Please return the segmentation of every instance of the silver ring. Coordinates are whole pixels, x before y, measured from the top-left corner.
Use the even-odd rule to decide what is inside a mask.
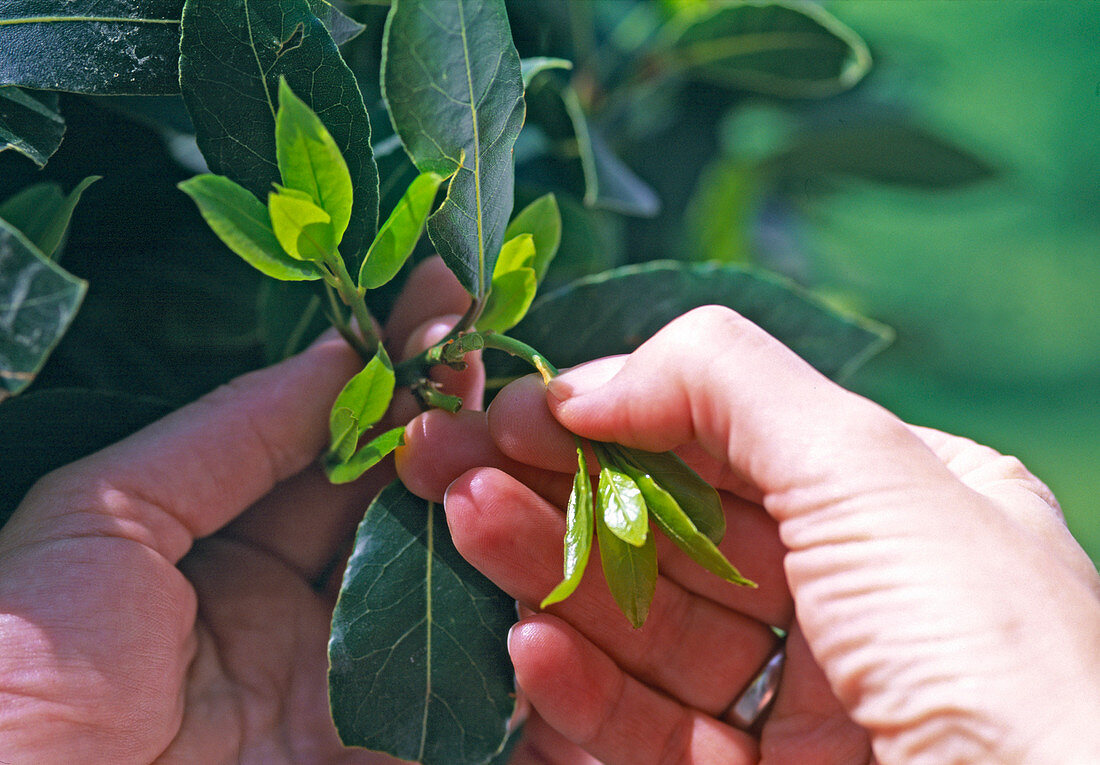
[[[785,660],[785,645],[781,644],[764,665],[755,677],[729,707],[724,718],[736,727],[746,730],[751,729],[762,717],[774,699],[779,685]]]

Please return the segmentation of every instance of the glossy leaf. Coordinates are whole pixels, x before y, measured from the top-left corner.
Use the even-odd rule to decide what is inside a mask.
[[[276,154],[283,185],[308,194],[316,205],[330,215],[334,241],[339,242],[351,218],[353,195],[352,179],[339,148],[319,117],[289,88],[284,77],[279,80],[279,106],[276,116]]]
[[[355,38],[365,30],[365,26],[344,13],[329,0],[309,0],[310,10],[317,16],[331,36],[336,45],[341,46]]]
[[[142,94],[171,94],[179,91],[178,68],[181,0],[44,0],[3,0],[0,4],[0,49],[5,53],[0,59],[0,86],[9,84],[54,91],[65,91],[101,95]]]
[[[344,62],[332,38],[304,0],[270,0],[261,3],[238,0],[186,0],[180,45],[180,82],[187,107],[194,123],[198,144],[211,170],[231,178],[260,198],[265,198],[273,183],[280,181],[275,142],[276,97],[279,80],[284,76],[289,87],[320,118],[339,147],[351,175],[354,193],[350,223],[340,245],[346,257],[360,255],[372,238],[377,224],[378,174],[370,143],[371,127],[354,75]]]
[[[566,530],[564,538],[563,579],[540,603],[539,608],[544,609],[567,598],[575,591],[581,580],[586,568],[591,549],[594,530],[594,506],[592,486],[582,446],[577,445],[578,467],[574,479],[573,486],[566,508]]]
[[[551,262],[557,253],[561,241],[562,225],[561,215],[554,193],[549,193],[536,199],[515,215],[505,231],[506,244],[522,234],[532,234],[535,254],[531,267],[535,270],[538,282],[541,283]]]
[[[523,321],[508,334],[538,349],[562,369],[598,357],[630,352],[674,318],[696,307],[713,304],[729,306],[765,329],[827,375],[840,379],[887,344],[892,333],[881,325],[837,311],[789,281],[759,270],[732,265],[660,261],[615,269],[580,280],[539,298]],[[486,355],[490,378],[524,373],[529,371],[500,354]]]
[[[333,719],[344,744],[385,751],[399,758],[437,765],[483,762],[495,755],[506,743],[508,721],[516,705],[512,670],[506,647],[506,635],[515,618],[514,602],[461,558],[447,534],[447,522],[442,507],[415,497],[397,482],[383,491],[371,506],[359,528],[334,614],[329,652],[329,685]]]
[[[380,420],[387,410],[395,388],[395,376],[392,364],[384,349],[380,349],[361,371],[352,377],[341,391],[332,406],[330,421],[331,451],[335,452],[350,439],[352,450],[360,436]],[[353,435],[349,436],[349,426]],[[341,458],[346,459],[350,454]]]
[[[359,286],[365,289],[376,289],[394,278],[402,266],[411,255],[422,233],[433,202],[444,176],[433,172],[424,172],[415,178],[380,229],[364,258],[359,275]]]
[[[726,529],[725,515],[718,492],[673,452],[654,453],[617,445],[609,447],[621,458],[653,478],[663,489],[669,493],[697,529],[717,545],[722,540]]]
[[[695,527],[691,520],[668,491],[663,488],[653,477],[635,469],[626,464],[622,464],[623,470],[631,475],[644,498],[651,517],[660,530],[696,562],[709,571],[732,583],[745,586],[756,586],[752,581],[745,578],[725,557],[713,542]]]
[[[197,205],[204,219],[226,246],[259,271],[276,279],[287,281],[315,280],[321,277],[321,271],[312,264],[289,256],[281,245],[273,230],[268,209],[250,192],[224,176],[203,174],[179,183],[179,188],[190,196]]]
[[[506,242],[497,261],[486,306],[477,324],[481,330],[503,332],[516,325],[527,312],[536,295],[538,283],[536,273],[533,267],[536,256],[534,240],[530,234],[522,234]]]
[[[87,283],[73,276],[51,261],[17,230],[0,219],[0,399],[22,391],[31,383],[74,317],[87,289]]]
[[[700,79],[731,87],[787,97],[813,97],[829,95],[848,89],[862,78],[870,68],[871,56],[865,43],[850,29],[816,4],[782,0],[750,0],[741,3],[716,6],[708,13],[689,13],[685,24],[673,33],[665,51],[666,64],[676,71]]]
[[[100,179],[100,176],[89,176],[83,180],[67,195],[63,194],[59,185],[55,183],[36,184],[10,197],[0,204],[0,217],[18,229],[46,256],[53,259],[67,232],[72,214],[83,193],[91,184]]]
[[[43,167],[60,145],[65,131],[65,123],[58,111],[58,97],[56,93],[31,93],[16,87],[0,87],[0,152],[10,149],[17,151],[30,159],[39,167]]]
[[[496,257],[502,244],[513,202],[514,169],[511,152],[524,120],[523,85],[518,55],[512,42],[503,0],[461,0],[444,3],[423,3],[395,0],[387,19],[383,71],[383,90],[393,124],[411,158],[421,172],[453,173],[444,202],[427,222],[428,235],[445,262],[472,295],[481,299],[488,293]]]
[[[602,444],[592,443],[601,464],[596,495],[596,512],[610,531],[623,541],[637,547],[644,544],[649,534],[648,514],[645,500],[633,478],[620,467],[620,460],[616,460]]]
[[[282,248],[290,257],[298,260],[322,262],[330,258],[336,250],[337,240],[329,214],[313,202],[308,193],[286,188],[281,188],[268,194],[268,208],[273,232]]]
[[[404,443],[404,425],[384,432],[364,444],[352,455],[346,459],[325,461],[324,468],[330,482],[336,484],[354,481]]]
[[[6,521],[36,480],[55,469],[104,448],[168,413],[172,407],[150,397],[71,388],[52,388],[32,391],[0,403],[0,429],[7,447],[0,449],[0,524]]]
[[[641,547],[626,543],[608,529],[600,512],[595,512],[595,525],[604,576],[613,597],[634,628],[640,628],[647,618],[656,587],[657,573],[656,548],[653,535],[649,535]]]

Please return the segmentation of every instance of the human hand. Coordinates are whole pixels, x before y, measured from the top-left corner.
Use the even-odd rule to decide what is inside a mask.
[[[544,721],[606,763],[691,762],[919,762],[1100,763],[1096,715],[1100,699],[1100,577],[1066,529],[1053,496],[1017,462],[969,441],[907,425],[877,406],[829,382],[760,329],[724,309],[704,308],[674,322],[630,356],[598,361],[564,374],[546,389],[536,377],[517,382],[500,393],[486,415],[426,413],[410,427],[397,467],[409,488],[446,504],[454,543],[467,559],[531,610],[561,579],[562,507],[575,463],[573,440],[561,425],[585,437],[655,451],[674,449],[722,491],[729,527],[721,549],[760,589],[737,589],[702,571],[664,539],[658,541],[661,577],[646,626],[633,632],[592,568],[573,597],[517,624],[508,641],[520,685]],[[776,648],[769,624],[789,629],[786,663],[774,706],[758,731],[737,730],[722,715]],[[549,762],[560,762],[548,748],[540,753]]]
[[[330,718],[326,686],[328,629],[342,562],[367,502],[394,474],[382,466],[352,485],[332,486],[315,462],[328,440],[328,410],[342,385],[363,363],[341,339],[332,336],[284,363],[238,379],[120,443],[48,475],[35,486],[0,533],[0,761],[13,763],[244,762],[387,762],[391,760],[341,746]],[[395,359],[437,340],[468,306],[468,296],[437,259],[417,269],[393,311],[386,332]],[[482,389],[479,367],[463,374],[441,369],[450,392],[476,400]],[[388,418],[395,425],[418,411],[407,399]]]

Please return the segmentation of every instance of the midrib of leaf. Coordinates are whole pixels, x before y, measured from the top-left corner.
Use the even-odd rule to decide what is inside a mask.
[[[138,23],[174,25],[180,24],[180,19],[160,19],[125,17],[68,16],[40,16],[38,17],[28,17],[16,19],[6,19],[0,20],[0,26],[10,26],[24,24],[77,22],[116,23]]]
[[[467,78],[474,144],[474,172],[476,219],[478,246],[478,282],[479,298],[484,297],[486,290],[486,277],[483,226],[481,184],[480,169],[480,146],[479,129],[475,101],[463,0],[458,0],[459,9],[460,27]]]
[[[426,572],[425,576],[426,598],[426,679],[420,745],[417,760],[422,760],[426,746],[428,731],[428,718],[432,687],[432,566],[434,547],[434,523],[435,503],[429,503],[426,521]]]
[[[250,17],[249,4],[248,0],[244,0],[243,7],[245,18],[245,24],[248,31],[249,39],[249,46],[253,54],[257,67],[267,103],[273,119],[276,119],[276,110],[271,98],[270,92],[267,81],[267,77],[260,60],[258,51],[254,41],[253,30]]]

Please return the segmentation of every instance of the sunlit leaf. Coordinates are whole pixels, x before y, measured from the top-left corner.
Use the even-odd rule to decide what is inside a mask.
[[[194,200],[208,225],[230,249],[259,271],[276,279],[290,281],[314,280],[321,278],[321,272],[315,265],[291,257],[285,252],[273,230],[268,209],[247,190],[227,178],[205,173],[180,183],[179,187]]]
[[[595,525],[604,577],[614,599],[624,614],[635,628],[640,628],[647,618],[656,587],[657,573],[656,549],[653,535],[648,535],[643,545],[639,547],[625,542],[609,530],[600,513],[595,512]]]
[[[324,465],[329,481],[334,484],[347,483],[358,478],[392,452],[403,443],[404,425],[384,432],[359,447],[355,453],[346,459],[326,460]]]
[[[380,229],[363,262],[359,276],[359,286],[365,289],[373,289],[391,281],[411,254],[424,229],[425,223],[440,185],[445,178],[437,173],[428,172],[417,175]]]
[[[337,240],[329,214],[315,203],[308,193],[286,188],[281,188],[268,194],[268,210],[274,234],[282,248],[294,259],[321,262],[331,257],[336,250]]]
[[[531,264],[536,273],[537,279],[541,283],[551,262],[557,253],[561,241],[562,227],[561,214],[554,194],[550,193],[539,197],[514,216],[505,233],[506,245],[521,234],[527,233],[532,235],[535,251],[535,256]]]
[[[582,447],[578,445],[578,467],[574,479],[573,487],[566,507],[566,530],[563,542],[564,551],[563,562],[563,580],[544,598],[539,607],[543,609],[568,597],[575,591],[581,580],[586,568],[591,549],[594,530],[594,505],[591,481]]]
[[[395,0],[387,20],[383,72],[383,89],[393,124],[410,156],[421,172],[453,173],[443,205],[428,219],[427,232],[445,262],[471,294],[480,299],[488,293],[496,257],[502,244],[513,202],[514,175],[512,149],[524,121],[523,82],[503,0],[471,0],[428,4]]]

